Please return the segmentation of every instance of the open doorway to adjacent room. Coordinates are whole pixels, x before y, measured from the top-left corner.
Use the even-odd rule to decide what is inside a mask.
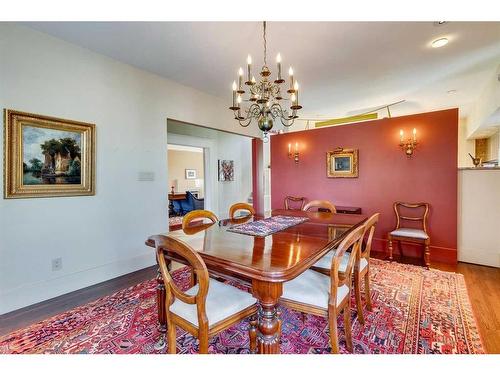
[[[169,206],[169,226],[171,231],[182,227],[182,217],[187,213],[196,209],[205,209],[214,212],[220,219],[228,217],[229,206],[238,202],[252,203],[252,137],[227,132],[204,127],[175,120],[167,119],[167,151]]]

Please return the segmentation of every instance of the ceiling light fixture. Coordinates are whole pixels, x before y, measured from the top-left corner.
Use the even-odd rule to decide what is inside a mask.
[[[445,46],[450,41],[446,38],[441,38],[434,40],[432,43],[432,47],[435,48],[439,48]]]
[[[457,90],[453,89],[452,90],[448,90],[447,93],[449,94],[453,94],[457,93]]]
[[[267,66],[267,54],[266,23],[264,20],[263,28],[264,65],[261,69],[259,82],[256,82],[255,77],[251,75],[252,61],[251,56],[248,54],[247,63],[247,79],[244,85],[248,87],[249,99],[242,99],[242,96],[245,92],[243,85],[243,77],[244,73],[242,68],[239,69],[238,84],[234,80],[232,88],[232,106],[228,108],[233,111],[235,118],[242,127],[247,127],[254,118],[257,122],[259,129],[263,131],[263,142],[269,141],[268,132],[273,128],[273,120],[278,118],[284,126],[288,127],[292,125],[297,117],[298,119],[297,111],[303,107],[299,103],[299,87],[298,83],[294,78],[294,73],[291,67],[289,69],[289,84],[288,91],[285,86],[284,89],[289,94],[289,98],[284,98],[281,91],[282,85],[286,80],[282,78],[281,57],[279,53],[276,58],[277,68],[277,76],[275,80],[269,79],[271,72]],[[283,101],[289,101],[289,110],[282,107]],[[242,101],[251,103],[248,108],[243,109]]]

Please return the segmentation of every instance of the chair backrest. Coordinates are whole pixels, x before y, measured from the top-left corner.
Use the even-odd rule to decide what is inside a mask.
[[[206,315],[205,304],[209,286],[209,276],[207,268],[204,262],[198,253],[187,244],[170,236],[158,235],[153,237],[155,244],[157,260],[159,267],[166,288],[166,297],[165,306],[169,307],[175,298],[187,304],[196,304],[197,308],[199,327],[202,323],[206,324],[208,320]],[[196,295],[187,294],[180,290],[173,280],[165,260],[165,252],[173,253],[187,261],[192,268],[197,277],[198,289]]]
[[[331,283],[330,297],[333,303],[335,303],[337,294],[337,288],[345,284],[351,290],[351,278],[354,265],[360,249],[360,245],[363,238],[363,234],[366,226],[362,225],[347,235],[337,248],[334,257],[333,256],[330,273]],[[341,280],[339,277],[339,272],[340,264],[344,255],[349,248],[352,248],[346,268],[343,272],[345,277]]]
[[[360,248],[360,256],[367,259],[370,257],[370,253],[374,234],[380,215],[379,213],[374,213],[365,223],[365,229],[363,235],[363,240],[366,238],[364,249]]]
[[[206,210],[195,210],[190,212],[183,217],[182,224],[182,229],[184,229],[188,228],[191,222],[196,220],[201,222],[204,220],[198,220],[201,219],[208,219],[214,223],[218,222],[218,219],[216,215],[210,211]]]
[[[304,197],[285,196],[284,203],[285,210],[302,210],[304,206],[306,198]],[[300,203],[300,208],[295,208],[299,205]]]
[[[313,200],[309,202],[303,207],[303,211],[307,211],[314,208],[321,209],[327,209],[332,213],[336,213],[336,209],[335,207],[330,201],[326,200]]]
[[[415,203],[395,202],[393,206],[396,216],[397,220],[396,229],[401,228],[401,221],[421,222],[423,231],[427,233],[427,218],[429,210],[429,203]],[[416,212],[416,216],[406,216],[401,213],[402,209],[404,209]]]
[[[229,210],[229,218],[234,218],[235,213],[240,210],[244,210],[249,212],[249,214],[244,216],[251,216],[255,214],[255,212],[254,208],[250,204],[241,202],[243,203],[236,203],[231,206]]]

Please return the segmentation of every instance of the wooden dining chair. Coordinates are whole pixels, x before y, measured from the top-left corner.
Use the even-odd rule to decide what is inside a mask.
[[[165,284],[166,294],[165,304],[167,321],[168,353],[176,354],[176,331],[177,325],[199,339],[199,353],[208,353],[208,342],[209,338],[226,329],[243,319],[256,314],[257,310],[257,303],[255,298],[250,294],[230,285],[209,278],[207,267],[200,255],[187,244],[179,240],[169,236],[158,235],[153,238],[155,243],[158,265]],[[193,269],[197,276],[198,283],[183,293],[174,282],[165,258],[165,252],[173,253],[187,261]],[[256,345],[256,336],[255,332],[256,321],[252,319],[249,332],[250,340],[250,350],[255,353]]]
[[[393,241],[397,241],[400,252],[400,255],[402,255],[401,241],[421,244],[424,245],[424,250],[423,255],[425,267],[429,268],[430,264],[430,237],[427,230],[427,219],[429,211],[429,203],[415,203],[395,202],[393,206],[397,220],[395,229],[388,234],[389,261],[393,261]],[[402,226],[402,221],[409,222],[421,222],[421,228],[415,228]],[[404,209],[408,212],[413,212],[415,216],[407,216],[402,214]]]
[[[286,196],[284,200],[284,204],[285,210],[303,210],[303,209],[306,199],[305,197]]]
[[[236,203],[231,206],[229,210],[229,218],[234,220],[236,212],[241,211],[246,211],[249,213],[248,214],[244,216],[251,216],[255,215],[255,211],[252,205],[243,202],[239,203]]]
[[[218,219],[216,215],[212,212],[207,210],[194,210],[185,215],[182,220],[182,229],[185,229],[189,227],[192,222],[198,222],[199,224],[203,223],[204,218],[205,219],[209,219],[212,223],[217,223]]]
[[[364,226],[359,226],[344,239],[338,247],[332,260],[329,276],[312,270],[308,270],[289,282],[284,283],[281,303],[290,308],[304,313],[328,317],[332,353],[339,353],[337,319],[338,313],[343,313],[346,344],[349,351],[353,351],[352,342],[350,316],[350,302],[353,268],[364,230]],[[349,254],[344,272],[339,274],[340,266],[344,259],[344,254],[352,245],[352,250]]]
[[[319,210],[319,209],[328,210],[332,213],[336,213],[337,212],[335,207],[330,201],[326,200],[313,200],[309,202],[303,207],[303,211],[308,211],[315,208]]]

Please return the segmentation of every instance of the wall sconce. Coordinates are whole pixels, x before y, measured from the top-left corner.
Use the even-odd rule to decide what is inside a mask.
[[[293,153],[292,152],[292,147],[290,142],[288,145],[288,158],[292,159],[292,157],[296,164],[297,163],[299,162],[299,157],[298,144],[296,141],[295,145],[295,149]]]
[[[400,143],[399,145],[401,148],[405,153],[408,158],[411,158],[418,144],[416,134],[416,128],[414,128],[413,131],[413,137],[406,140],[404,140],[404,132],[401,128],[400,133]]]

